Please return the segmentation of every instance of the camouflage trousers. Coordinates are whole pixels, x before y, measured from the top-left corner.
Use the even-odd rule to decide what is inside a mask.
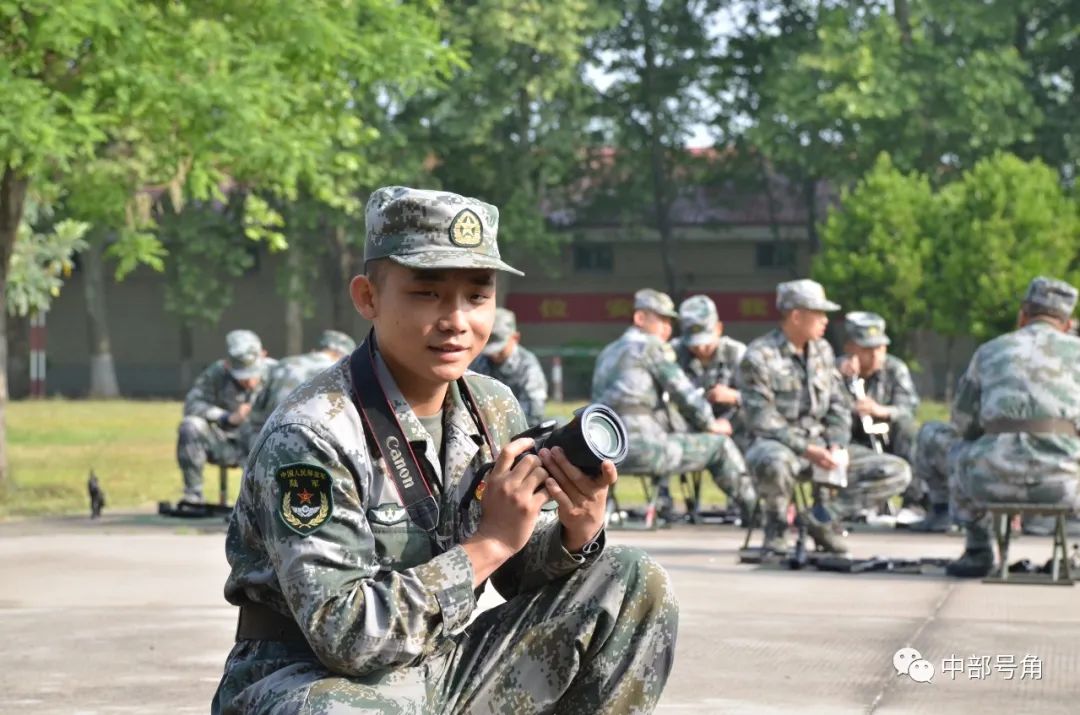
[[[932,421],[924,424],[918,433],[912,461],[914,482],[927,494],[931,505],[945,505],[949,503],[949,483],[962,442],[956,429],[948,422]]]
[[[914,457],[919,428],[913,417],[903,416],[889,422],[889,432],[888,439],[883,452],[902,458],[910,464],[914,473]],[[905,502],[920,502],[926,491],[925,487],[921,480],[913,477],[904,493]],[[857,444],[872,448],[869,440],[860,431]]]
[[[741,452],[733,439],[727,436],[707,433],[668,431],[659,421],[648,415],[634,415],[623,418],[628,430],[629,448],[628,456],[620,468],[621,473],[631,474],[654,475],[665,483],[672,475],[703,470],[708,470],[717,486],[732,500],[750,505],[756,500],[756,493]]]
[[[875,507],[887,499],[905,491],[911,480],[911,471],[907,462],[899,457],[887,454],[878,454],[863,445],[849,445],[850,462],[847,473],[848,486],[838,492],[830,504],[843,515],[851,515],[860,510]],[[758,438],[747,453],[747,461],[767,513],[784,514],[791,500],[796,480],[812,478],[812,464],[778,441]]]
[[[678,607],[666,572],[643,551],[625,547],[608,547],[590,564],[567,577],[480,614],[460,635],[446,639],[444,645],[418,664],[359,677],[346,677],[327,671],[309,651],[302,652],[278,642],[241,641],[233,648],[211,710],[215,715],[384,713],[401,714],[483,713],[514,715],[533,713],[649,713],[654,709],[672,667],[678,620]]]
[[[216,424],[212,424],[202,417],[186,416],[181,422],[178,430],[177,453],[177,460],[183,476],[185,499],[199,501],[203,500],[203,468],[208,461],[214,464],[242,465],[248,453],[248,441],[242,431],[227,433]]]
[[[954,464],[950,484],[950,509],[956,521],[966,523],[982,519],[987,504],[1007,502],[1067,506],[1080,511],[1080,462],[1077,458],[1076,438],[1022,433],[982,435],[973,442],[960,442],[961,446],[954,451]]]

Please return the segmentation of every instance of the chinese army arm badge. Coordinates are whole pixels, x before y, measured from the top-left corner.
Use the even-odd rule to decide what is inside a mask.
[[[279,513],[282,520],[287,527],[302,537],[313,533],[326,523],[332,512],[332,479],[328,472],[321,466],[307,464],[294,464],[280,467],[275,476],[280,488],[280,500]]]

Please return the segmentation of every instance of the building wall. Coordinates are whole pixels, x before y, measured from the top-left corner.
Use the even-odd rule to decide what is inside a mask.
[[[629,325],[632,293],[643,286],[665,289],[659,242],[655,234],[638,229],[604,227],[571,232],[571,240],[553,255],[540,257],[507,253],[507,257],[527,274],[524,278],[500,279],[500,301],[517,311],[524,344],[537,350],[548,368],[551,355],[563,354],[568,397],[586,397],[592,365],[591,355],[616,337]],[[792,250],[792,265],[761,266],[760,245],[776,245],[771,232],[763,225],[680,229],[675,247],[679,280],[687,294],[706,292],[715,298],[728,335],[747,342],[775,325],[774,290],[777,282],[809,274],[810,250],[801,226],[781,227],[781,238]],[[180,384],[180,324],[164,311],[164,278],[142,268],[120,283],[107,283],[107,299],[114,359],[121,391],[126,396],[181,396],[189,386]],[[283,257],[261,254],[257,266],[235,284],[234,302],[217,323],[194,329],[194,374],[223,354],[225,333],[236,328],[252,329],[261,336],[270,355],[281,356],[284,349],[284,302],[277,296],[276,279]],[[48,316],[48,393],[79,397],[88,391],[89,375],[83,275],[77,271],[66,284]],[[946,361],[943,342],[929,340],[919,382],[925,393],[943,393]],[[305,344],[309,345],[321,329],[332,327],[329,282],[320,282],[310,287],[317,310],[304,324]],[[27,366],[16,320],[9,364],[12,397],[25,396]],[[596,254],[610,258],[610,266],[586,268],[575,254],[581,246],[606,247]],[[368,330],[367,322],[354,313],[348,331],[359,340]],[[973,346],[961,345],[954,348],[953,365],[964,366]]]

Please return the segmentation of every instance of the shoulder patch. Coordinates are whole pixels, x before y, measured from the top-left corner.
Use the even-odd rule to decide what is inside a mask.
[[[328,521],[333,509],[332,494],[332,478],[326,469],[317,465],[298,463],[280,467],[274,475],[280,489],[279,515],[286,526],[291,530],[301,536],[306,536],[315,532]]]
[[[666,361],[671,362],[676,362],[676,353],[674,348],[668,343],[663,343],[661,350],[663,356]]]

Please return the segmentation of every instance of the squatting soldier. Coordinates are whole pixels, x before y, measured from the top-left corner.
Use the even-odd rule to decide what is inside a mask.
[[[495,314],[495,320],[490,339],[481,354],[472,364],[471,369],[481,374],[493,377],[509,387],[521,406],[530,427],[543,422],[545,405],[547,398],[547,383],[541,364],[535,354],[520,345],[520,334],[517,330],[515,313],[507,309],[498,307]]]
[[[950,418],[957,440],[951,445],[942,439],[936,459],[940,469],[929,475],[938,482],[948,474],[951,506],[955,519],[966,526],[965,553],[946,569],[953,576],[976,577],[986,576],[995,565],[985,504],[997,502],[1016,502],[1080,507],[1080,339],[1068,333],[1077,298],[1076,288],[1062,281],[1039,276],[1030,283],[1018,315],[1018,329],[987,342],[976,351],[959,383]]]
[[[250,330],[233,330],[226,336],[227,358],[214,362],[198,377],[185,398],[184,415],[178,430],[177,457],[184,481],[184,502],[195,504],[203,502],[203,467],[207,461],[217,464],[242,464],[254,434],[248,422],[253,406],[264,388],[266,375],[277,362],[267,357],[258,336]]]
[[[780,327],[751,342],[739,367],[738,380],[746,423],[753,440],[746,457],[765,507],[765,549],[781,553],[787,551],[785,514],[797,479],[809,477],[814,465],[826,470],[837,469],[836,450],[848,446],[851,436],[851,409],[836,368],[833,351],[823,337],[829,313],[841,307],[827,300],[822,285],[810,280],[794,280],[777,285],[777,307],[782,315]],[[904,490],[910,481],[910,469],[905,461],[890,455],[879,455],[858,445],[851,445],[847,475],[848,485],[840,494],[839,505],[846,508],[876,504]],[[803,513],[808,533],[822,550],[846,552],[844,541],[832,524],[810,513]]]
[[[633,324],[619,339],[605,347],[597,359],[592,382],[592,400],[608,405],[620,415],[628,428],[629,454],[622,468],[626,472],[662,477],[664,487],[670,475],[708,469],[716,483],[747,517],[752,509],[755,494],[741,454],[731,437],[731,424],[726,420],[715,418],[710,404],[676,363],[673,349],[666,341],[670,338],[673,318],[677,317],[671,297],[656,290],[642,289],[634,294]],[[672,400],[692,432],[674,431],[667,404],[668,397]]]
[[[746,345],[723,334],[723,323],[719,321],[716,307],[712,299],[704,295],[695,295],[684,300],[679,307],[680,336],[672,340],[677,362],[693,383],[700,389],[711,404],[715,417],[732,420],[738,409],[740,395],[735,386],[736,371],[746,349]]]
[[[367,339],[352,355],[294,391],[271,416],[253,447],[229,527],[226,550],[231,569],[224,595],[241,609],[236,641],[211,708],[214,713],[308,713],[649,712],[655,706],[672,665],[678,611],[667,575],[650,557],[635,548],[606,547],[603,528],[606,494],[618,475],[609,460],[595,479],[582,474],[560,449],[524,454],[534,442],[510,437],[527,428],[522,411],[506,386],[466,370],[488,339],[495,313],[495,271],[520,273],[501,260],[496,241],[498,213],[494,206],[446,192],[390,187],[373,192],[366,209],[365,275],[353,277],[349,290],[357,310],[374,325]],[[474,618],[478,593],[490,578],[507,602]]]
[[[918,428],[915,415],[920,401],[909,369],[904,361],[888,352],[891,341],[886,332],[886,321],[874,312],[849,312],[845,317],[845,334],[844,355],[838,358],[837,363],[853,404],[853,421],[852,442],[868,447],[874,447],[872,440],[877,439],[882,450],[911,462],[913,449]],[[922,501],[923,487],[913,481],[905,493],[905,506],[913,506]],[[887,433],[875,437],[868,435],[864,426],[865,420],[874,425],[887,425]],[[861,381],[862,397],[857,394],[856,384]]]
[[[250,419],[253,432],[257,433],[272,413],[292,391],[308,380],[325,370],[352,352],[356,346],[354,340],[345,333],[334,330],[324,330],[320,336],[315,349],[303,354],[282,358],[269,373],[266,385],[254,407]]]

